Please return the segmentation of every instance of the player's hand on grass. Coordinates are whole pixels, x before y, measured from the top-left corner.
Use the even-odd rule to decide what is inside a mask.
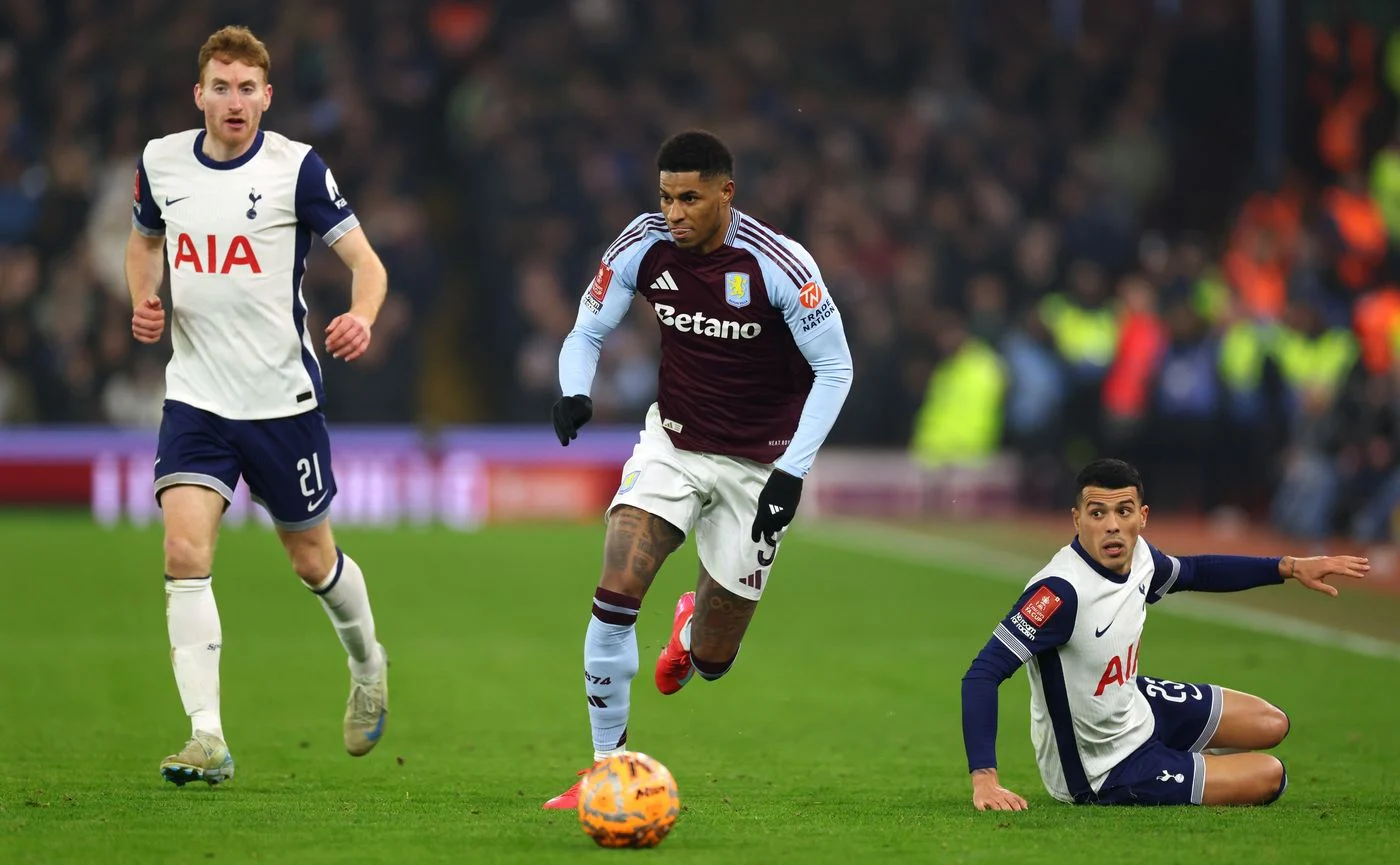
[[[593,412],[591,398],[585,395],[566,396],[560,398],[552,407],[552,419],[554,428],[561,445],[568,446],[569,442],[577,437],[579,428],[590,420]]]
[[[159,342],[162,336],[165,323],[165,313],[159,296],[150,296],[135,308],[132,318],[132,332],[135,339],[141,343],[152,344]]]
[[[981,769],[972,773],[973,793],[973,806],[978,811],[1021,811],[1029,809],[1025,799],[1012,791],[1001,786],[995,769]]]
[[[1308,588],[1334,597],[1338,595],[1338,589],[1326,582],[1330,577],[1347,577],[1360,580],[1369,574],[1370,566],[1367,558],[1354,556],[1328,556],[1300,557],[1286,556],[1280,560],[1279,571],[1284,578],[1292,578]]]
[[[755,518],[751,532],[752,541],[757,542],[762,538],[769,546],[776,546],[778,535],[793,521],[801,496],[803,480],[778,469],[773,469],[759,497]]]
[[[353,313],[346,313],[337,317],[327,326],[325,348],[332,357],[346,361],[352,361],[362,356],[371,343],[371,326],[368,320],[361,316]]]

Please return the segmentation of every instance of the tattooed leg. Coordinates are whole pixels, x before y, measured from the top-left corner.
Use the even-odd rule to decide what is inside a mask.
[[[641,603],[663,561],[683,542],[682,531],[661,518],[632,506],[619,506],[611,512],[605,536],[603,572],[593,600],[592,613],[584,639],[584,675],[595,761],[626,749],[627,729],[630,711],[630,686],[639,668],[635,623]],[[577,803],[565,794],[545,807],[573,807]]]
[[[605,590],[641,600],[645,595],[666,558],[680,546],[684,539],[683,533],[673,525],[660,517],[632,506],[618,505],[609,515],[604,544],[604,562],[599,587]]]
[[[697,584],[696,600],[690,631],[691,658],[696,671],[704,678],[712,680],[724,675],[732,665],[737,655],[743,637],[755,612],[758,602],[740,597],[720,586],[702,566]]]

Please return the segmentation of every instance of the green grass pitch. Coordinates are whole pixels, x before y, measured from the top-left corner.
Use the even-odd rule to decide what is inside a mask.
[[[1003,782],[1031,800],[1026,814],[979,814],[972,811],[960,733],[959,679],[1017,592],[962,565],[919,565],[833,548],[813,526],[794,529],[735,671],[719,684],[696,680],[680,694],[663,699],[650,682],[676,595],[694,585],[694,548],[676,554],[660,576],[638,624],[642,669],[633,692],[632,745],[664,761],[677,777],[684,810],[672,836],[654,852],[600,851],[580,832],[573,814],[541,811],[540,803],[569,784],[591,755],[579,655],[601,553],[601,525],[493,528],[473,535],[436,530],[342,531],[339,542],[365,567],[381,635],[392,656],[390,725],[377,751],[357,761],[341,750],[340,721],[348,683],[343,654],[319,606],[291,575],[273,536],[258,528],[228,531],[220,541],[215,583],[223,624],[223,713],[238,777],[219,789],[162,783],[156,767],[189,733],[167,661],[158,529],[97,529],[83,516],[0,513],[0,863],[317,862],[567,862],[641,856],[677,863],[1085,861],[1279,863],[1396,861],[1400,856],[1399,662],[1163,615],[1150,616],[1140,662],[1143,673],[1220,684],[1261,694],[1291,713],[1293,733],[1277,752],[1289,766],[1291,786],[1281,803],[1262,809],[1122,809],[1071,807],[1051,801],[1037,779],[1028,739],[1024,673],[1003,686],[1000,745]]]

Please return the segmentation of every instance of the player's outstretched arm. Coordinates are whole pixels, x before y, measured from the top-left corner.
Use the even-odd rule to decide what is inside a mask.
[[[1269,585],[1277,585],[1292,578],[1308,588],[1335,597],[1339,591],[1326,581],[1334,577],[1365,578],[1371,569],[1367,558],[1353,556],[1263,557],[1223,555],[1168,556],[1153,548],[1152,553],[1156,566],[1148,600],[1155,603],[1167,594],[1183,591],[1233,592]]]
[[[352,361],[362,356],[371,343],[372,326],[387,295],[387,272],[362,229],[357,226],[338,239],[331,247],[352,272],[352,300],[350,310],[332,320],[326,329],[325,349],[333,357],[347,361]]]
[[[1334,577],[1345,577],[1353,579],[1363,579],[1369,574],[1370,566],[1367,558],[1354,556],[1323,556],[1303,557],[1285,556],[1280,559],[1278,567],[1280,576],[1293,579],[1308,588],[1334,597],[1338,595],[1338,589],[1326,581]]]
[[[133,229],[129,239],[125,257],[125,274],[133,305],[132,330],[134,338],[143,343],[152,344],[159,342],[163,333],[165,322],[165,313],[158,293],[164,266],[164,235],[148,236]]]

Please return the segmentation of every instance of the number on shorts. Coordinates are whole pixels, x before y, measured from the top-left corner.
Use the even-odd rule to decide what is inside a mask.
[[[300,475],[301,492],[307,498],[312,498],[321,492],[323,488],[323,484],[318,454],[314,453],[310,459],[303,458],[297,461],[296,467]],[[308,484],[314,476],[314,488],[309,488]]]
[[[1193,684],[1164,680],[1143,676],[1142,678],[1145,683],[1144,692],[1149,697],[1162,699],[1176,703],[1183,703],[1190,699],[1200,700],[1203,696],[1203,692]]]

